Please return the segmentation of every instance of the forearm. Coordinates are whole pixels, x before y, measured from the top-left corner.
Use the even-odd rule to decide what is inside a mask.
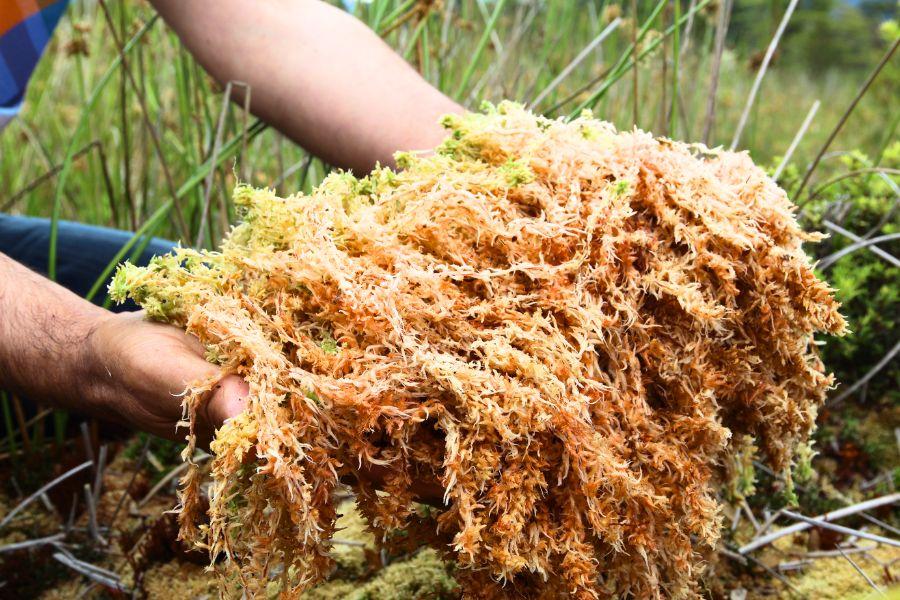
[[[251,86],[251,107],[253,112],[329,163],[367,172],[376,161],[391,165],[394,151],[433,148],[444,136],[437,122],[440,115],[461,110],[459,106],[430,85],[361,22],[342,11],[317,0],[269,0],[260,3],[247,0],[152,0],[154,5],[203,66],[223,85],[230,80],[244,81]]]
[[[0,253],[0,387],[61,408],[77,408],[90,411],[93,407],[85,405],[91,401],[83,394],[84,372],[86,368],[85,349],[92,329],[109,314],[58,285],[22,266]]]

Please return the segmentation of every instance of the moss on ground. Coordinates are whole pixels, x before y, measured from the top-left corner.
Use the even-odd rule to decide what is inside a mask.
[[[817,559],[799,576],[789,579],[796,591],[802,596],[818,600],[862,600],[875,597],[873,589],[846,558],[839,556]],[[900,584],[885,581],[886,572],[882,564],[900,560],[900,548],[881,547],[869,552],[847,555],[871,580],[883,590],[890,584],[893,593],[900,594]],[[787,594],[787,587],[781,584],[782,593]]]
[[[395,562],[380,570],[370,579],[365,582],[341,580],[325,582],[303,595],[304,600],[329,600],[342,597],[348,600],[397,600],[453,598],[458,595],[458,586],[434,549],[422,549],[409,558]]]
[[[368,529],[365,520],[350,500],[340,505],[341,516],[338,521],[339,530],[334,539],[338,540],[332,551],[338,567],[328,580],[301,596],[305,600],[328,600],[339,598],[350,600],[395,600],[452,598],[458,596],[458,587],[437,552],[431,549],[422,549],[407,557],[396,559],[385,567],[381,568],[374,537]],[[366,544],[360,547],[357,543]]]

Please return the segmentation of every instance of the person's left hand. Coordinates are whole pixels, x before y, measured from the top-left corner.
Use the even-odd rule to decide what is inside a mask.
[[[189,386],[218,376],[222,377],[199,408],[195,428],[200,441],[207,444],[215,431],[227,419],[237,415],[245,408],[248,385],[236,375],[222,375],[218,367],[203,359],[203,348],[197,338],[173,326],[146,320],[143,312],[114,314],[108,313],[97,322],[88,337],[83,357],[82,374],[77,384],[100,416],[170,439],[184,439],[187,430],[176,427],[182,416],[182,396]]]
[[[108,313],[99,320],[87,338],[87,348],[83,359],[85,376],[80,384],[98,416],[121,422],[168,439],[183,439],[188,431],[176,427],[182,416],[181,400],[185,391],[190,385],[222,375],[218,367],[204,360],[202,346],[196,338],[173,326],[145,320],[143,312],[114,314]],[[248,384],[236,375],[224,375],[198,410],[195,431],[201,444],[207,445],[224,421],[241,413],[245,409]],[[442,507],[443,487],[436,481],[429,478],[414,482],[413,489],[422,502]],[[374,465],[358,470],[352,464],[354,477],[370,481],[379,489],[382,485],[387,470]]]

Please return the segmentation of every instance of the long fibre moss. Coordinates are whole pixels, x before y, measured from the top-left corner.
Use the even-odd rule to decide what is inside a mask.
[[[181,535],[220,556],[250,594],[262,594],[273,577],[287,596],[320,582],[333,567],[329,551],[336,515],[332,493],[340,477],[368,464],[383,467],[383,494],[363,480],[356,484],[359,507],[386,546],[432,545],[455,563],[454,576],[470,597],[674,597],[695,595],[704,554],[717,543],[723,467],[749,435],[773,468],[789,473],[794,448],[806,440],[831,379],[818,358],[812,338],[815,332],[843,333],[846,325],[827,285],[816,278],[801,245],[818,237],[800,230],[786,194],[745,155],[659,139],[641,131],[620,132],[587,114],[568,123],[540,118],[509,102],[445,120],[450,135],[433,155],[398,155],[399,170],[378,169],[365,178],[333,173],[312,194],[278,198],[270,191],[238,187],[234,197],[244,217],[215,253],[179,249],[144,268],[121,266],[110,288],[116,298],[132,297],[153,317],[194,333],[225,371],[243,376],[250,385],[249,409],[217,432],[209,473],[194,467],[182,481]],[[424,511],[415,503],[412,482],[434,478],[445,488],[444,508]],[[185,398],[186,420],[191,421],[211,382],[199,382]],[[201,495],[201,482],[210,479],[208,509]]]

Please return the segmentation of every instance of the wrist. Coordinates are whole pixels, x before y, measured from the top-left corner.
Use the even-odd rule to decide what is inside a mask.
[[[103,309],[85,311],[76,317],[74,337],[79,340],[68,357],[66,367],[66,380],[70,383],[68,397],[62,398],[64,403],[91,414],[106,414],[108,407],[108,399],[114,395],[110,391],[112,380],[110,374],[108,345],[102,332],[117,315]]]

